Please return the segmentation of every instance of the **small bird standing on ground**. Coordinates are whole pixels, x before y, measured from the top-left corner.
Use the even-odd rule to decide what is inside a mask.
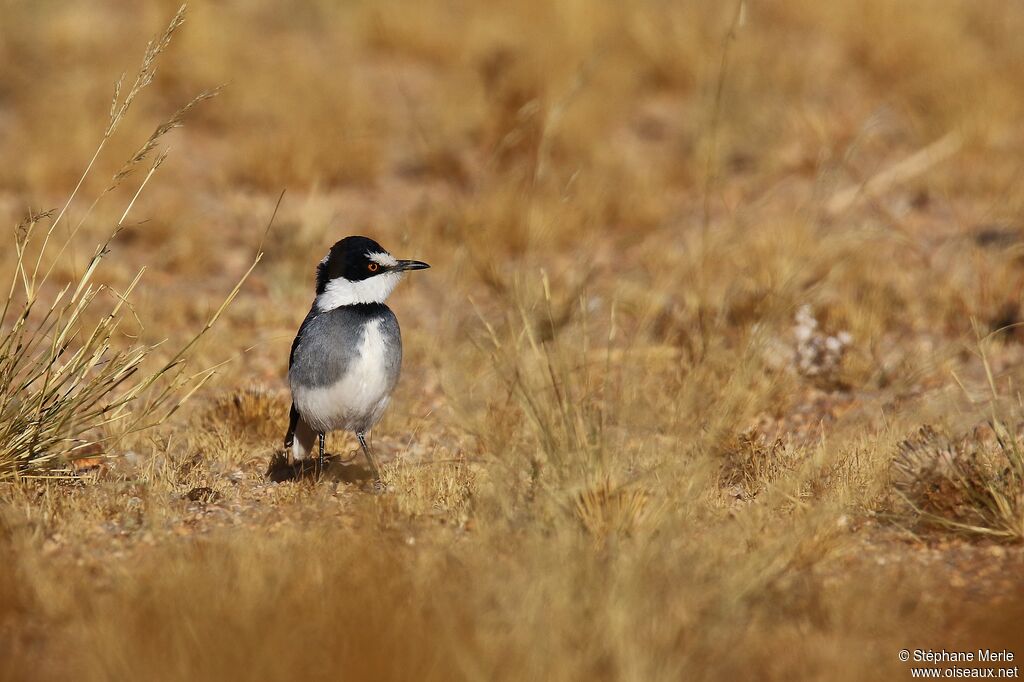
[[[381,419],[399,377],[402,358],[401,333],[395,314],[383,303],[407,271],[429,268],[428,263],[412,260],[398,260],[373,240],[362,236],[350,236],[334,244],[316,270],[316,297],[310,311],[302,323],[291,348],[288,376],[292,397],[289,428],[284,442],[290,464],[297,464],[310,456],[315,438],[319,439],[319,466],[323,471],[325,434],[338,429],[355,432],[379,488],[382,484],[379,469],[365,439],[366,432]]]

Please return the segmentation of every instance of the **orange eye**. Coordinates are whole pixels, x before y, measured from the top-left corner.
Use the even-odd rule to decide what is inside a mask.
[[[375,262],[371,262],[370,264],[369,262],[368,268],[370,272],[375,272],[379,269],[379,265]]]

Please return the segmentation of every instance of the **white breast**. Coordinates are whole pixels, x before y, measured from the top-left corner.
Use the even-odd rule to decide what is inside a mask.
[[[387,346],[381,332],[381,320],[372,320],[365,325],[361,344],[344,376],[332,385],[316,387],[292,386],[296,408],[301,416],[314,430],[325,433],[336,430],[365,432],[379,420],[385,410],[396,378],[387,371],[386,354]]]

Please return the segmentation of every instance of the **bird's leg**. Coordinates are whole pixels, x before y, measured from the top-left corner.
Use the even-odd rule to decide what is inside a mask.
[[[323,474],[325,459],[325,434],[321,432],[318,434],[319,438],[319,474],[322,475]]]
[[[379,469],[366,442],[363,432],[357,432],[356,434],[365,455],[369,464],[375,479],[375,484],[378,489],[383,489],[383,485]]]

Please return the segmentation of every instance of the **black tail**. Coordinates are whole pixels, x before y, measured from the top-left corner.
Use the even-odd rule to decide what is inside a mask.
[[[297,424],[298,423],[299,415],[295,407],[294,403],[292,403],[290,412],[289,425],[284,441],[284,447],[288,448],[292,447],[294,440],[294,435]]]

